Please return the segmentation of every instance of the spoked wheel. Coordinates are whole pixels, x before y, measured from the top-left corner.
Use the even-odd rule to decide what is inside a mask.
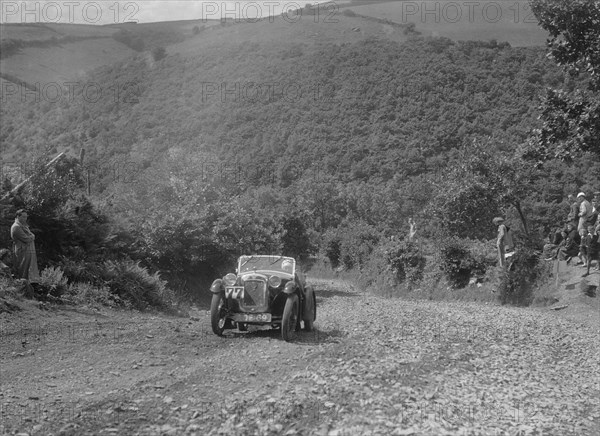
[[[296,329],[298,323],[299,307],[299,300],[297,295],[293,294],[288,297],[284,308],[281,327],[282,337],[285,341],[290,341],[294,338]]]
[[[227,320],[224,308],[225,302],[223,295],[219,294],[214,294],[212,298],[211,305],[211,326],[214,333],[219,336],[222,336],[224,330],[226,325]]]

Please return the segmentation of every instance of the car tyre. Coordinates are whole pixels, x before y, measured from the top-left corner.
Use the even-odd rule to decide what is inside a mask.
[[[316,300],[314,291],[312,287],[308,287],[307,290],[305,304],[306,304],[304,312],[304,330],[308,332],[312,331],[314,327],[314,322],[316,318]]]
[[[298,295],[294,294],[289,296],[288,297],[283,312],[281,330],[283,339],[288,342],[294,338],[297,325],[299,322],[299,302]]]
[[[222,336],[224,331],[227,324],[227,319],[224,315],[223,307],[225,303],[225,300],[222,294],[213,294],[211,304],[211,326],[214,333],[219,336]]]

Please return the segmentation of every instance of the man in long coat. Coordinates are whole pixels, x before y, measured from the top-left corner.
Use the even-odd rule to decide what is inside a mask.
[[[37,282],[39,279],[39,274],[37,262],[37,257],[35,247],[35,236],[30,230],[27,221],[28,215],[25,210],[20,209],[16,213],[15,221],[11,227],[11,237],[13,241],[14,257],[15,262],[14,265],[18,278],[26,279],[29,282]]]

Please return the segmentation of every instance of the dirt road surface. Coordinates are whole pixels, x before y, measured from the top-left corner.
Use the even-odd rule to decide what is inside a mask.
[[[207,310],[192,310],[189,318],[106,310],[76,310],[62,305],[38,309],[36,303],[22,301],[22,310],[0,314],[1,434],[56,435],[411,435],[600,435],[598,329],[589,324],[578,324],[547,309],[521,309],[478,304],[391,300],[360,293],[342,282],[316,281],[318,312],[315,332],[301,332],[294,343],[282,342],[278,331],[252,329],[248,332],[228,331],[222,339],[211,332]]]

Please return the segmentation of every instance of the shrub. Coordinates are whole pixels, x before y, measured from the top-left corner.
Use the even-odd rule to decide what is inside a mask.
[[[426,259],[420,251],[418,246],[414,243],[407,240],[394,240],[382,246],[386,261],[390,268],[396,280],[401,283],[405,282],[411,286],[422,280],[426,262]]]
[[[47,294],[59,298],[67,289],[68,281],[60,267],[48,267],[41,271],[39,284],[42,290]]]
[[[160,46],[152,49],[152,53],[154,61],[159,61],[167,56],[166,50],[164,47]]]
[[[139,263],[129,259],[100,262],[91,262],[67,260],[63,261],[64,274],[74,286],[80,284],[86,284],[96,289],[107,288],[112,295],[110,305],[116,305],[144,310],[151,306],[159,308],[167,308],[173,299],[172,291],[167,286],[166,281],[162,280],[158,273],[151,274],[147,269],[139,265]],[[105,296],[90,300],[99,302],[106,301]],[[83,301],[86,295],[78,297]],[[78,291],[72,291],[71,296]]]
[[[102,264],[98,262],[95,262],[62,258],[61,261],[61,265],[64,275],[68,279],[69,283],[89,283],[93,284],[100,283],[101,280]]]
[[[539,278],[543,277],[544,264],[540,262],[540,253],[536,246],[530,241],[526,241],[524,244],[518,247],[513,257],[512,267],[508,270],[502,269],[500,274],[498,286],[498,295],[499,301],[503,304],[510,304],[520,306],[528,306],[533,302],[534,292]]]
[[[145,265],[152,265],[162,270],[180,272],[194,270],[207,253],[203,247],[207,246],[211,242],[205,237],[206,230],[201,220],[196,215],[182,216],[168,216],[163,219],[155,218],[141,224],[140,229],[132,228],[131,233],[135,235],[138,239],[136,243],[138,250],[136,257],[144,259]]]
[[[368,259],[380,238],[379,232],[372,226],[362,221],[356,221],[342,228],[342,237],[340,254],[342,262],[346,268],[350,269],[355,267],[361,269]]]
[[[485,274],[486,266],[482,261],[475,258],[468,247],[466,241],[456,238],[441,240],[437,262],[440,268],[443,272],[449,284],[454,288],[462,288],[468,285],[472,275],[481,275]]]
[[[155,307],[166,308],[172,300],[171,292],[167,287],[165,281],[161,279],[158,273],[150,274],[147,269],[140,266],[139,263],[129,260],[123,261],[105,261],[101,272],[103,281],[113,294],[117,295],[123,300],[130,302],[133,307],[140,310],[144,310],[151,306]]]
[[[39,158],[35,159],[30,166],[24,167],[24,175],[29,178],[23,189],[23,199],[26,207],[31,215],[42,216],[53,216],[56,211],[68,200],[73,198],[75,192],[81,187],[82,179],[81,173],[77,166],[76,158],[63,157],[51,167],[47,167],[44,158]]]
[[[19,289],[22,283],[21,281],[15,280],[9,276],[0,274],[0,297],[5,298],[7,297],[12,299],[21,300],[23,296]]]
[[[471,255],[475,262],[476,267],[473,272],[473,274],[479,277],[483,277],[489,269],[495,267],[498,261],[497,256],[497,251],[495,247],[495,241],[490,241],[468,240],[467,244]],[[517,240],[516,234],[514,238],[516,242]]]
[[[341,238],[336,230],[331,230],[325,233],[323,247],[325,255],[329,260],[331,264],[332,268],[336,268],[340,265],[341,251]]]
[[[98,304],[110,307],[129,307],[129,302],[123,300],[118,296],[110,292],[110,288],[107,286],[96,286],[89,283],[74,283],[68,285],[66,292],[63,296],[63,300],[76,305],[93,305]]]
[[[73,258],[88,258],[104,253],[106,249],[106,239],[110,232],[107,216],[96,211],[88,199],[83,196],[68,200],[65,204],[56,209],[52,214],[36,215],[32,221],[39,231],[36,237],[36,243],[46,260],[57,261],[62,257],[67,256]]]
[[[335,229],[330,230],[324,235],[322,247],[333,268],[342,265],[347,269],[357,268],[360,270],[365,265],[374,249],[378,243],[380,238],[380,233],[371,225],[363,221],[353,221]]]

